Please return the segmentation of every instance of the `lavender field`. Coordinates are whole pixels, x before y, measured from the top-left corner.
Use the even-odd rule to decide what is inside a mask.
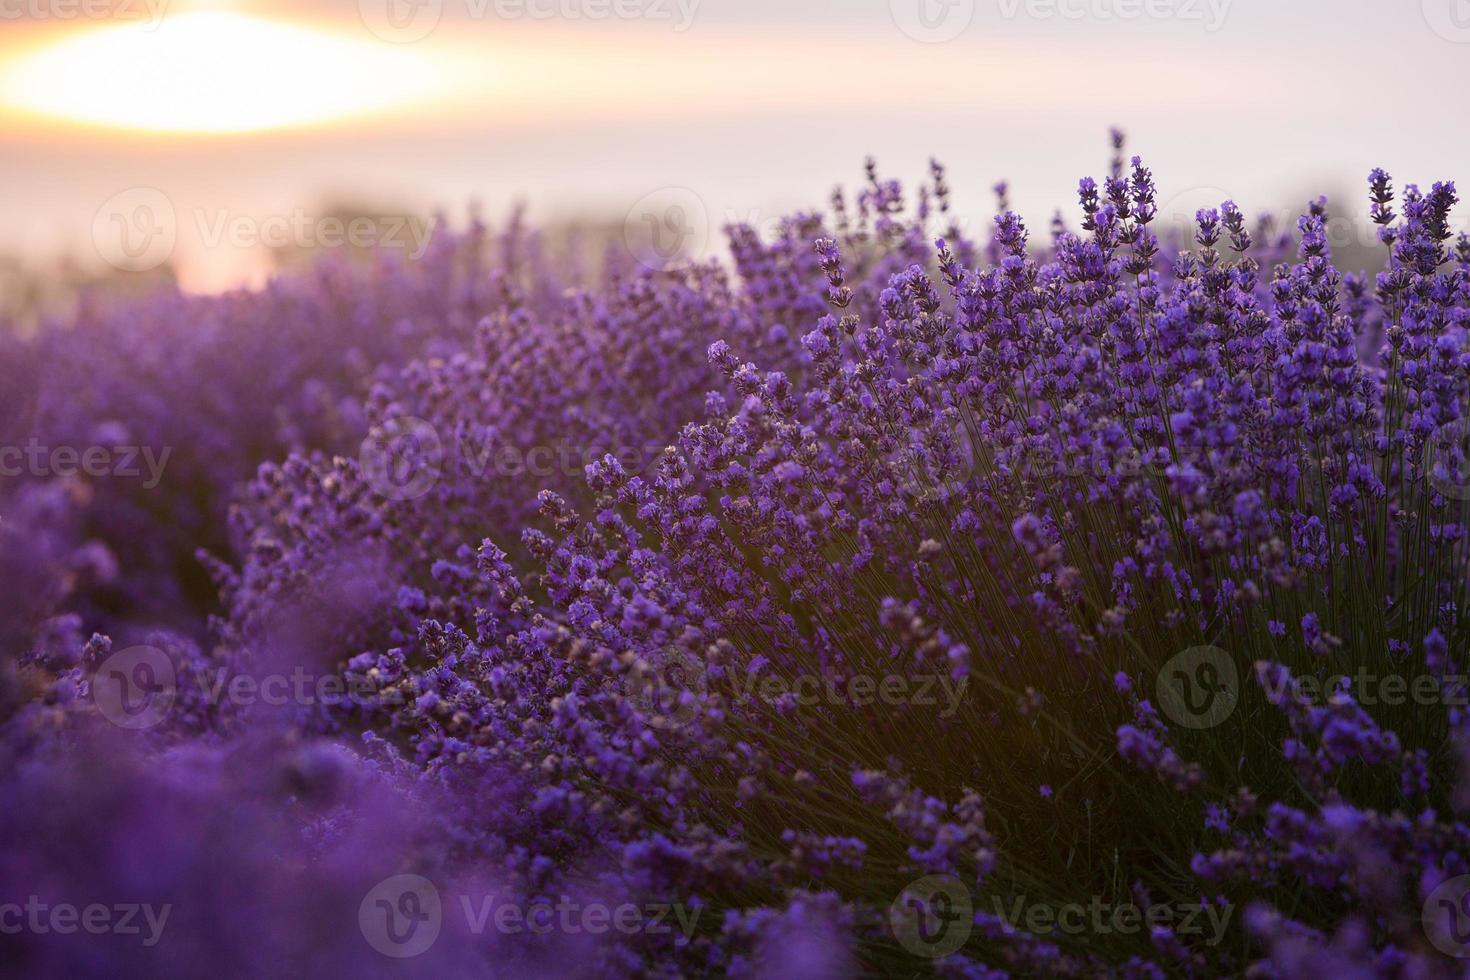
[[[1451,232],[1456,187],[1367,176],[1381,272],[1345,274],[1334,265],[1327,200],[1305,204],[1294,227],[1258,222],[1231,200],[1200,211],[1188,230],[1161,226],[1154,173],[1116,137],[1111,171],[1082,181],[1050,228],[1029,228],[1006,206],[975,235],[957,226],[943,167],[902,185],[872,163],[856,183],[768,234],[729,226],[727,261],[641,261],[617,245],[573,262],[523,222],[445,231],[419,259],[325,260],[258,290],[195,298],[168,289],[4,336],[0,747],[0,964],[13,976],[1458,977],[1470,947],[1470,734],[1466,712],[1470,238]]]
[[[1457,119],[1470,55],[1469,0],[129,0],[0,0],[0,980],[758,980],[1116,978],[1123,980],[1470,980],[1470,206],[1462,202],[1470,133]]]

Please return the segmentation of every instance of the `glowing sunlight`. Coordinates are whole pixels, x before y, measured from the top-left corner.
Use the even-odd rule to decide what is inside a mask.
[[[337,120],[420,102],[445,86],[445,74],[430,61],[416,53],[251,16],[221,12],[202,12],[167,18],[159,23],[137,23],[93,29],[48,45],[0,71],[0,102],[17,109],[59,119],[133,129],[183,133],[245,132]]]

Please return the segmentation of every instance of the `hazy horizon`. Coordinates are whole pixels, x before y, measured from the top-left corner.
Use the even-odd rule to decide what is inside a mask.
[[[1108,126],[1120,125],[1157,174],[1161,198],[1183,213],[1228,195],[1249,211],[1281,208],[1330,191],[1339,211],[1364,212],[1366,171],[1384,165],[1404,182],[1452,179],[1470,147],[1470,133],[1444,124],[1438,104],[1470,55],[1470,17],[1459,0],[1425,0],[1389,10],[1366,2],[1307,1],[1287,7],[1258,0],[812,0],[420,0],[386,21],[388,0],[289,4],[251,0],[5,0],[0,5],[0,112],[8,218],[0,249],[35,266],[66,255],[101,266],[95,236],[119,201],[131,208],[140,190],[161,193],[175,217],[176,242],[168,257],[187,289],[207,291],[258,282],[270,269],[267,252],[220,228],[307,220],[328,204],[462,216],[473,201],[494,218],[520,200],[540,222],[590,218],[617,223],[649,195],[691,194],[712,229],[729,220],[768,221],[793,208],[823,206],[833,185],[858,183],[865,155],[912,187],[935,156],[949,167],[958,210],[977,223],[992,213],[991,185],[1008,180],[1012,205],[1038,230],[1058,206],[1073,214],[1076,178],[1106,169]],[[1418,94],[1382,82],[1390,62],[1410,62],[1423,80]],[[1136,57],[1119,59],[1116,39],[1137,38]]]

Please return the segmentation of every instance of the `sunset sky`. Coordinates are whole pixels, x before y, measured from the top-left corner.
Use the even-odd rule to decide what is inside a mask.
[[[889,175],[917,179],[931,154],[948,163],[960,207],[983,219],[995,180],[1010,180],[1014,205],[1039,229],[1057,204],[1071,210],[1076,178],[1103,168],[1107,126],[1122,124],[1181,212],[1230,195],[1251,211],[1326,191],[1358,211],[1367,169],[1385,165],[1402,181],[1452,177],[1470,156],[1470,137],[1456,109],[1470,61],[1470,0],[1292,0],[353,0],[0,0],[0,169],[6,213],[0,248],[38,263],[65,253],[96,262],[92,236],[100,208],[140,187],[161,193],[180,219],[173,260],[187,288],[206,290],[259,279],[266,267],[260,250],[201,241],[199,214],[265,218],[329,201],[459,214],[474,199],[493,217],[521,198],[544,220],[595,214],[619,222],[638,199],[672,186],[693,192],[715,227],[731,219],[765,221],[792,207],[822,203],[834,182],[853,183],[870,152]]]

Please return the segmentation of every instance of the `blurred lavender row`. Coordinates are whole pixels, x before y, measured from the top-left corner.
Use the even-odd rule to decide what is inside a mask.
[[[790,976],[1455,977],[1470,954],[1470,760],[1465,697],[1470,404],[1470,237],[1451,233],[1454,184],[1396,188],[1381,170],[1368,179],[1384,270],[1372,277],[1337,270],[1320,198],[1288,229],[1222,201],[1185,232],[1159,227],[1154,175],[1114,137],[1115,160],[1042,235],[1027,228],[1005,202],[982,240],[963,233],[938,163],[914,193],[869,164],[862,183],[767,235],[728,227],[729,262],[642,263],[615,247],[587,262],[558,253],[520,221],[440,235],[420,261],[325,262],[255,292],[85,305],[74,321],[3,333],[0,516],[0,970],[19,976]]]

